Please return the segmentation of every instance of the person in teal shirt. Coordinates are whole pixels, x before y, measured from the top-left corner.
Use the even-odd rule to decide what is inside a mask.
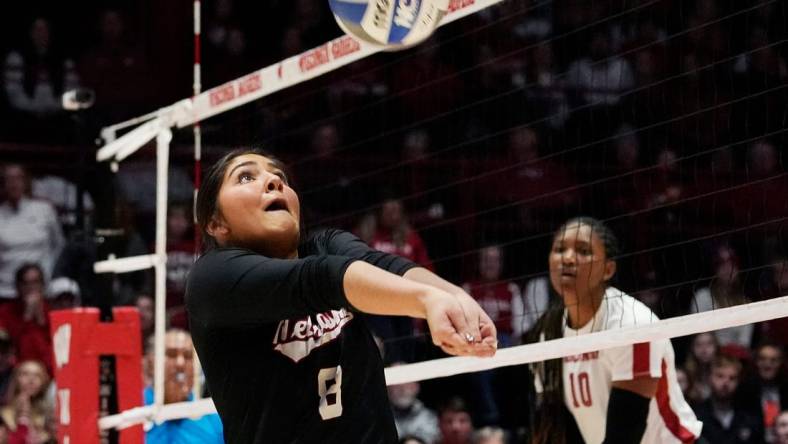
[[[188,401],[193,400],[192,391],[194,377],[194,353],[191,336],[188,332],[177,329],[171,329],[166,333],[165,342],[165,404]],[[160,424],[148,423],[145,427],[145,444],[224,444],[222,421],[217,414],[210,414],[195,419],[187,418],[167,421]],[[144,389],[144,400],[146,405],[153,404],[154,399],[153,388],[149,386]],[[149,346],[146,355],[148,366],[151,370],[153,359],[152,352],[153,347]]]

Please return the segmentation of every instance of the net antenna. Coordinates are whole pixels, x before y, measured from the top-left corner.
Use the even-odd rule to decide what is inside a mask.
[[[166,226],[169,153],[173,129],[194,125],[195,155],[195,182],[200,179],[201,138],[199,122],[216,115],[335,70],[351,63],[382,51],[382,48],[346,35],[201,93],[199,48],[200,26],[200,1],[194,0],[194,27],[195,49],[193,97],[138,117],[102,128],[101,135],[104,145],[97,153],[97,162],[110,162],[112,171],[117,172],[121,162],[155,139],[157,148],[156,225],[155,254],[123,258],[109,257],[94,264],[95,273],[125,273],[153,268],[155,273],[154,384],[154,404],[99,419],[99,429],[122,428],[148,421],[160,422],[183,416],[183,414],[172,416],[172,412],[177,411],[179,404],[164,405],[164,339],[166,324]],[[451,0],[448,13],[441,22],[442,26],[482,10],[503,0]],[[189,412],[215,412],[212,401],[208,399],[189,404]],[[118,132],[133,128],[119,137]]]

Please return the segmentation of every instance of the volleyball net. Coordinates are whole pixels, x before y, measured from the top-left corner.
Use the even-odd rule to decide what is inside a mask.
[[[775,0],[706,9],[658,1],[595,3],[587,8],[556,1],[464,1],[452,1],[452,10],[433,38],[405,52],[386,53],[346,35],[137,119],[106,128],[99,160],[117,163],[120,172],[139,149],[157,149],[157,253],[145,257],[108,260],[96,265],[98,271],[123,272],[151,266],[164,273],[168,171],[191,172],[192,125],[199,122],[202,142],[198,158],[208,163],[237,146],[260,146],[283,159],[291,171],[308,227],[332,226],[351,230],[374,246],[408,256],[474,293],[497,324],[505,346],[491,359],[444,357],[432,346],[423,325],[376,319],[387,360],[412,362],[385,369],[388,384],[420,381],[529,363],[743,325],[749,345],[759,339],[780,340],[781,318],[788,316],[788,258],[785,238],[788,182],[782,155],[786,146],[786,43],[784,6]],[[547,259],[555,231],[570,217],[592,215],[609,225],[622,242],[615,285],[649,306],[660,319],[647,324],[520,346],[522,336],[547,309],[554,294],[547,272]],[[102,430],[214,411],[210,400],[164,405],[159,394],[156,403],[99,420]],[[163,335],[166,324],[163,277],[157,273],[156,387],[163,386]],[[720,336],[722,344],[746,349],[742,342]]]

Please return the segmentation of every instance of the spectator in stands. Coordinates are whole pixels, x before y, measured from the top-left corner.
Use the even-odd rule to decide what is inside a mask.
[[[540,137],[535,129],[525,126],[511,128],[507,137],[507,154],[505,158],[502,173],[495,175],[493,186],[485,191],[502,196],[506,203],[515,204],[518,211],[518,223],[525,229],[540,231],[546,228],[539,223],[551,220],[553,215],[576,203],[577,195],[571,188],[573,182],[566,168],[562,165],[540,156]],[[489,196],[488,200],[495,201],[496,196]]]
[[[284,59],[298,54],[304,51],[307,47],[304,42],[304,38],[301,29],[296,26],[291,26],[284,31],[280,44],[280,51],[279,58]]]
[[[775,442],[776,438],[775,431],[776,420],[780,412],[788,407],[788,381],[785,375],[783,350],[779,345],[767,342],[759,345],[755,351],[755,373],[750,380],[743,383],[740,397],[743,403],[749,410],[759,413],[764,429],[766,442]]]
[[[546,41],[534,46],[528,54],[529,59],[525,66],[523,75],[515,75],[513,79],[513,85],[525,88],[525,93],[530,105],[536,109],[535,118],[547,118],[550,126],[555,129],[559,129],[563,127],[569,117],[570,109],[566,92],[554,62],[554,55],[550,41]]]
[[[79,62],[79,71],[85,85],[94,90],[96,98],[94,107],[105,123],[112,123],[148,111],[147,106],[156,95],[152,89],[155,84],[150,81],[150,68],[146,57],[137,42],[127,30],[126,16],[118,9],[106,9],[100,13],[97,25],[98,31],[98,43],[87,51]]]
[[[778,253],[771,260],[771,265],[765,272],[759,285],[761,291],[760,298],[765,299],[788,295],[788,256]],[[763,338],[769,340],[776,342],[784,347],[788,346],[788,318],[778,318],[760,324],[760,332]]]
[[[520,319],[522,318],[524,310],[522,297],[519,286],[513,282],[502,278],[504,263],[504,251],[499,245],[490,245],[479,249],[478,277],[462,285],[463,289],[477,300],[480,305],[495,323],[498,333],[499,346],[507,347],[513,343],[522,332]]]
[[[472,419],[468,408],[464,400],[459,397],[452,397],[445,402],[439,409],[439,426],[441,434],[441,439],[436,444],[471,444],[471,436],[474,430]]]
[[[589,55],[572,62],[567,73],[567,82],[569,87],[573,88],[585,103],[596,105],[617,105],[621,98],[621,94],[634,86],[634,74],[627,60],[611,53],[610,39],[605,29],[593,33],[589,42]]]
[[[118,240],[116,245],[118,257],[130,257],[144,255],[149,253],[149,249],[138,227],[137,220],[139,208],[135,207],[121,198],[115,202],[115,219],[118,227],[123,230],[123,234]],[[133,304],[138,294],[151,292],[153,288],[153,272],[149,270],[142,270],[117,275],[112,295],[114,305],[129,305]],[[153,227],[154,223],[149,225]]]
[[[746,74],[750,76],[750,80],[758,81],[766,87],[773,86],[788,79],[788,64],[778,49],[778,46],[770,42],[768,29],[761,25],[754,25],[750,31],[747,52],[738,55],[733,65],[733,71],[738,74]]]
[[[776,439],[776,444],[788,444],[788,410],[785,410],[777,417],[775,429]]]
[[[51,373],[52,368],[52,343],[49,331],[49,307],[45,299],[45,280],[41,267],[35,264],[29,263],[19,268],[16,275],[17,298],[10,302],[0,306],[0,327],[5,328],[11,336],[20,361],[35,360],[44,364],[48,372]]]
[[[728,245],[719,245],[715,250],[713,256],[714,275],[708,287],[699,288],[695,293],[693,302],[690,307],[690,313],[696,313],[743,304],[750,301],[745,292],[740,274],[739,259],[734,249]],[[751,345],[754,327],[751,323],[743,326],[722,329],[714,333],[720,346],[738,347],[742,351],[748,350]]]
[[[407,63],[397,63],[392,66],[390,74],[390,85],[392,91],[397,91],[398,99],[395,103],[399,106],[399,116],[407,123],[422,121],[456,108],[465,93],[466,86],[454,66],[443,62],[439,56],[437,42],[428,40],[422,43],[417,51],[409,57]],[[429,87],[425,86],[424,79],[440,79],[435,84]]]
[[[711,365],[713,361],[718,354],[718,345],[716,337],[713,333],[707,332],[695,335],[691,342],[689,353],[684,364],[684,369],[693,383],[688,400],[693,403],[698,403],[707,400],[711,390],[710,385]]]
[[[785,179],[785,170],[780,163],[780,153],[774,143],[766,139],[761,139],[751,143],[747,150],[747,180],[753,182],[739,188],[734,198],[740,205],[734,214],[739,225],[746,225],[775,220],[781,220],[788,212],[788,202],[784,199],[774,199],[769,197],[788,195],[788,186]]]
[[[537,276],[527,281],[523,291],[523,312],[520,324],[516,329],[517,333],[516,341],[522,342],[522,336],[528,332],[536,323],[539,318],[548,308],[550,297],[550,283],[547,276]]]
[[[721,354],[713,362],[710,384],[711,388],[711,397],[696,407],[698,418],[703,422],[702,437],[706,442],[716,444],[741,443],[754,444],[763,442],[763,428],[756,415],[752,412],[735,403],[735,396],[739,385],[742,368],[741,362],[735,358]]]
[[[685,399],[692,399],[692,392],[694,388],[694,382],[689,375],[683,368],[679,367],[680,368],[676,368],[676,378],[683,395]]]
[[[394,385],[389,385],[387,389],[393,412],[396,427],[399,436],[410,436],[415,437],[427,443],[434,443],[440,435],[437,416],[434,412],[425,406],[418,398],[420,387],[419,381]],[[398,365],[405,364],[400,362],[391,365]]]
[[[140,322],[142,333],[143,346],[147,344],[147,340],[153,335],[155,326],[154,309],[155,301],[149,294],[140,294],[135,298],[135,303],[140,315]]]
[[[56,437],[54,411],[54,404],[46,397],[50,380],[45,368],[40,362],[33,360],[21,362],[14,370],[13,377],[7,396],[6,405],[0,409],[0,417],[8,429],[8,435],[9,443],[41,444],[54,444]]]
[[[12,379],[13,371],[16,364],[16,356],[12,339],[7,330],[0,328],[0,403],[7,397],[6,393]],[[4,441],[0,440],[0,444]]]
[[[402,200],[391,198],[383,201],[380,211],[378,222],[378,228],[371,245],[374,249],[406,258],[430,270],[434,269],[425,245],[417,231],[411,227]]]
[[[431,442],[429,442],[422,440],[422,439],[415,436],[408,435],[400,438],[400,439],[397,444],[431,444]]]
[[[206,24],[203,32],[204,40],[206,44],[206,52],[219,51],[226,45],[231,31],[239,26],[236,12],[233,0],[218,0],[212,3],[212,10],[210,14],[206,14]]]
[[[7,164],[3,170],[6,201],[0,204],[0,298],[7,300],[16,296],[14,274],[23,263],[31,262],[40,264],[46,280],[50,277],[56,260],[64,244],[62,232],[55,211],[49,203],[29,198],[30,182],[25,168],[18,164]]]
[[[372,248],[383,252],[397,255],[410,260],[432,271],[434,268],[424,243],[417,231],[412,228],[401,200],[395,199],[387,199],[382,204],[377,222],[377,229],[370,244]],[[406,338],[414,336],[414,324],[420,331],[424,326],[424,322],[403,317],[366,315],[374,332],[386,341],[396,338]],[[404,340],[387,343],[387,358],[396,361],[400,360],[408,362],[414,359],[413,355],[415,344]]]
[[[78,193],[79,188],[77,184],[59,175],[51,174],[43,176],[38,176],[32,180],[31,189],[31,196],[37,199],[45,200],[52,204],[58,215],[61,226],[65,229],[72,227],[76,229],[81,229],[84,227],[77,227]],[[87,191],[83,191],[82,198],[82,210],[88,219],[94,207],[94,203],[90,195]],[[68,174],[64,171],[59,174]]]
[[[56,310],[73,308],[81,306],[81,293],[80,288],[77,282],[67,277],[59,277],[52,280],[48,285],[46,295],[48,299],[48,303],[51,310]]]
[[[246,74],[259,66],[251,66],[249,62],[250,57],[247,53],[247,36],[243,28],[238,21],[233,0],[220,0],[213,3],[213,13],[207,17],[205,47],[205,78],[206,86],[211,87],[231,80]]]
[[[474,432],[471,438],[471,444],[507,444],[508,440],[507,433],[499,427],[484,427]]]
[[[57,129],[61,129],[63,112],[61,96],[64,91],[77,87],[79,82],[72,60],[64,56],[56,47],[57,40],[52,38],[51,22],[43,17],[36,17],[31,23],[28,38],[23,47],[9,52],[5,59],[4,72],[4,91],[11,108],[17,112],[14,124],[29,143],[32,138],[42,137],[41,126],[47,127],[46,135],[56,132],[62,135]]]
[[[193,399],[192,392],[194,384],[194,351],[191,336],[188,332],[177,329],[171,329],[166,332],[165,343],[165,375],[164,404],[189,401]],[[146,444],[153,444],[192,443],[224,443],[222,423],[217,413],[195,418],[189,418],[167,421],[155,425],[146,432]],[[150,340],[145,359],[148,361],[146,368],[153,369],[153,347]],[[154,400],[153,388],[149,386],[145,388],[144,395],[146,405],[152,404]]]
[[[377,228],[377,218],[376,213],[370,212],[363,215],[356,223],[352,232],[362,240],[369,245],[373,241]]]

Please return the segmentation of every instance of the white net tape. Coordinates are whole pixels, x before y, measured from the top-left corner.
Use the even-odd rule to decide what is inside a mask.
[[[774,319],[788,316],[788,295],[779,298],[658,321],[645,325],[640,325],[553,340],[540,343],[517,346],[499,350],[495,357],[489,359],[466,357],[452,357],[387,368],[385,372],[387,385],[393,385],[497,368],[530,363],[656,340],[667,339]],[[102,418],[99,422],[101,429],[116,427],[123,428],[149,420],[157,422],[178,418],[192,417],[215,412],[215,408],[210,398],[199,401],[166,405],[159,408],[149,407],[138,408],[120,414]]]

